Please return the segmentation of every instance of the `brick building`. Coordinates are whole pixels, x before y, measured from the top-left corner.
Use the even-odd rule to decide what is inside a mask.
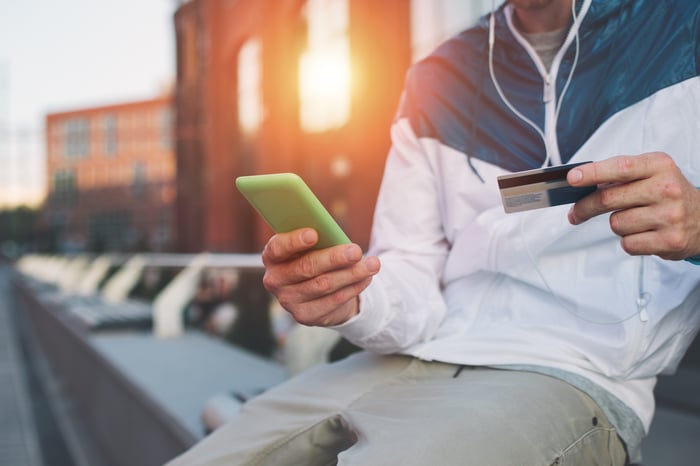
[[[179,245],[182,251],[259,251],[270,232],[235,189],[234,180],[238,175],[290,171],[302,175],[354,241],[367,245],[374,202],[389,144],[388,129],[397,105],[407,66],[410,62],[409,2],[402,0],[192,0],[181,5],[175,15],[177,46],[176,122],[178,174],[177,216]]]
[[[174,242],[175,160],[172,134],[173,118],[172,96],[165,96],[148,100],[74,110],[46,115],[48,193],[43,212],[44,222],[54,233],[58,249],[64,251],[102,251],[169,250]]]

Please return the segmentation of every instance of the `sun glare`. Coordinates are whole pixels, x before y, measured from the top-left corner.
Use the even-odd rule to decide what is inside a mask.
[[[303,54],[301,58],[300,69],[301,125],[307,132],[318,132],[339,127],[346,123],[349,118],[350,110],[351,78],[351,71],[348,46],[342,40],[322,48],[318,47]]]
[[[306,15],[308,23],[308,36],[307,49],[300,58],[299,71],[300,117],[302,129],[308,132],[322,132],[343,126],[350,117],[351,85],[350,47],[347,33],[348,23],[348,0],[308,0],[306,7]]]
[[[239,125],[242,130],[247,133],[255,133],[259,128],[263,118],[263,112],[262,95],[260,87],[261,77],[261,44],[259,39],[250,39],[240,48],[238,59],[238,85]]]

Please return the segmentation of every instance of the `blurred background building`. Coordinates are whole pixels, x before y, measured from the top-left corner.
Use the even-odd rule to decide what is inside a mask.
[[[12,123],[10,72],[13,62],[0,63],[0,193],[0,244],[4,251],[99,251],[259,252],[271,232],[234,187],[235,178],[240,175],[292,171],[302,175],[352,239],[364,247],[368,246],[374,204],[389,146],[389,128],[398,104],[406,70],[443,40],[470,25],[492,7],[489,0],[297,0],[182,0],[170,3],[174,61],[172,96],[136,101],[107,98],[114,105],[61,104],[47,115],[41,127],[26,123],[20,128]],[[37,180],[46,185],[44,201],[37,200]],[[116,86],[105,81],[105,97]],[[140,71],[131,69],[129,79]]]
[[[390,143],[389,128],[400,97],[407,68],[444,38],[474,21],[485,10],[487,2],[381,0],[257,0],[253,1],[193,0],[182,3],[175,13],[177,48],[176,122],[178,175],[177,227],[180,251],[259,251],[271,233],[235,189],[233,180],[240,175],[292,171],[303,177],[353,240],[364,246],[368,245],[373,208]]]
[[[42,225],[52,233],[55,248],[63,252],[92,251],[161,251],[170,249],[174,240],[173,215],[175,195],[174,187],[176,170],[173,140],[173,106],[171,97],[167,95],[150,100],[48,114],[46,121],[46,134],[48,191],[42,214]]]
[[[182,251],[258,251],[270,233],[234,188],[234,179],[239,175],[291,171],[302,175],[353,240],[366,244],[372,208],[388,143],[387,133],[410,58],[409,2],[398,0],[375,2],[352,0],[265,0],[249,1],[193,0],[181,6],[175,14],[177,41],[177,154],[180,170],[178,180],[178,230]]]

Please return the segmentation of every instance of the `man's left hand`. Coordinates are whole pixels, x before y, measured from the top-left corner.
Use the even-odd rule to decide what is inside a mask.
[[[567,174],[567,181],[573,186],[599,186],[596,191],[575,203],[569,212],[569,222],[575,226],[597,215],[611,212],[610,225],[613,232],[620,236],[623,249],[631,255],[657,255],[663,259],[679,260],[700,254],[700,191],[688,181],[670,156],[664,153],[657,152],[633,156],[620,156],[576,167]]]

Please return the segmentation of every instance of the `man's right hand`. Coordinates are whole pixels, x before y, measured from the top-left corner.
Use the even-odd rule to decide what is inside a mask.
[[[359,313],[359,295],[370,283],[373,276],[380,270],[380,262],[376,256],[363,257],[361,248],[357,244],[341,245],[319,250],[311,250],[318,240],[316,230],[305,228],[286,233],[275,234],[267,243],[262,254],[263,263],[266,269],[263,281],[265,288],[276,296],[282,307],[288,311],[296,321],[303,325],[316,326],[329,326],[338,325],[347,321]]]

